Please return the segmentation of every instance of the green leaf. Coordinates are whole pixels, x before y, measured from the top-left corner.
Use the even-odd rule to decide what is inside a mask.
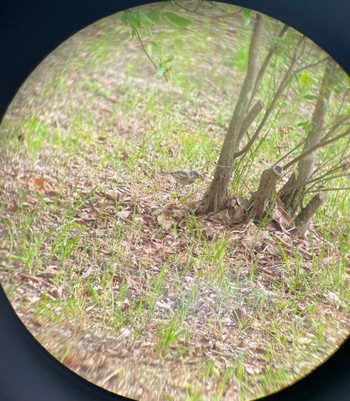
[[[163,76],[165,72],[164,68],[159,65],[156,68],[155,74],[157,75],[155,76],[161,77]]]
[[[152,21],[154,24],[158,24],[160,21],[160,19],[159,12],[154,10],[149,10],[147,14],[146,14],[148,19]]]
[[[311,132],[313,128],[313,126],[312,122],[306,121],[307,122],[302,122],[298,124],[297,125],[297,126],[302,128],[307,133]]]
[[[152,41],[147,42],[152,46],[153,46],[153,47],[158,49],[159,47],[158,43],[154,41],[150,40]]]
[[[139,13],[127,11],[123,13],[122,14],[121,19],[123,23],[130,26],[132,31],[131,33],[132,37],[135,37],[136,35],[137,29],[140,27],[141,23],[140,17]]]
[[[122,12],[120,18],[122,23],[126,25],[128,24],[127,16],[127,12]]]
[[[300,76],[299,81],[302,87],[304,87],[308,86],[310,82],[310,78],[308,74],[304,73]]]
[[[153,25],[157,25],[160,21],[160,19],[159,12],[155,10],[150,10],[146,11],[140,11],[139,13],[142,18]]]
[[[185,18],[174,13],[170,12],[164,12],[163,14],[168,20],[170,22],[174,25],[181,27],[184,27],[192,24],[192,20],[187,18]]]
[[[171,62],[172,60],[173,62],[174,56],[171,56],[166,59],[161,61],[163,62],[159,63],[162,65],[160,66],[163,66]]]
[[[130,14],[129,17],[128,21],[132,29],[139,28],[141,24],[140,18],[138,14]]]
[[[246,9],[243,9],[242,12],[243,23],[244,27],[246,27],[250,24],[251,20],[251,17],[250,10]]]

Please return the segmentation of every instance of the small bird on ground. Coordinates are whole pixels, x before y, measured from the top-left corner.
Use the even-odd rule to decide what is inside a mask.
[[[202,178],[201,174],[194,170],[179,170],[181,171],[167,172],[160,172],[159,174],[163,176],[169,175],[173,177],[176,181],[179,184],[184,185],[188,185],[194,183],[197,179]]]

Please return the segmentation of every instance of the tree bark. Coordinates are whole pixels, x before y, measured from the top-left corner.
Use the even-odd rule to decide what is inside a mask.
[[[256,18],[249,48],[248,63],[248,68],[228,130],[224,142],[217,166],[216,167],[213,180],[205,196],[204,203],[204,209],[205,213],[220,211],[225,208],[228,196],[227,191],[228,185],[230,181],[233,164],[239,144],[239,139],[242,138],[241,131],[244,122],[249,112],[248,108],[256,82],[259,70],[259,52],[262,46],[264,30],[264,19],[260,14],[256,14]]]
[[[302,152],[304,152],[316,145],[321,141],[327,109],[327,106],[329,102],[332,91],[332,84],[335,65],[332,59],[329,59],[326,66],[318,97],[316,103],[312,119],[312,130],[308,135]],[[298,168],[298,174],[297,181],[300,186],[304,185],[308,180],[312,174],[315,163],[317,151],[314,151],[299,161]]]
[[[285,208],[293,215],[300,205],[303,195],[305,186],[313,172],[317,154],[317,145],[321,143],[327,109],[327,105],[329,102],[332,91],[332,84],[335,67],[333,60],[329,58],[324,73],[321,85],[315,106],[312,118],[312,129],[306,139],[302,152],[306,155],[300,159],[298,163],[297,176],[291,176],[285,187],[289,187],[290,191],[281,192],[281,199],[285,205]],[[309,150],[315,148],[315,150],[310,152]]]
[[[295,227],[294,233],[298,233],[300,235],[305,235],[305,234],[309,227],[312,219],[316,212],[326,200],[326,196],[323,193],[319,193],[314,196],[306,206],[307,207],[303,208],[296,218],[295,221]]]
[[[257,191],[253,194],[249,202],[248,211],[246,221],[253,219],[259,221],[263,220],[268,212],[268,211],[273,209],[276,199],[273,195],[275,191],[276,184],[283,172],[283,169],[279,166],[274,166],[274,167],[264,170],[261,176],[259,187]]]

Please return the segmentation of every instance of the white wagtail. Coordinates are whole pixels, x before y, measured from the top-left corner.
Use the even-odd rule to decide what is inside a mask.
[[[188,185],[194,183],[197,179],[202,178],[201,173],[200,175],[197,171],[191,170],[179,170],[181,171],[167,172],[160,172],[159,174],[163,176],[169,175],[173,177],[176,181],[178,183],[182,185]]]

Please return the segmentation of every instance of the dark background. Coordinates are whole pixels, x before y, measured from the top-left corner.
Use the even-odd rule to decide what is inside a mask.
[[[97,20],[124,9],[149,2],[138,0],[123,1],[113,0],[8,0],[0,4],[0,117],[4,114],[9,104],[22,84],[34,68],[57,46],[76,32]],[[39,345],[16,316],[0,286],[0,400],[9,401],[95,401],[123,399],[85,381],[59,363]],[[257,10],[282,21],[302,32],[330,54],[350,74],[350,0],[237,0],[228,2]],[[266,398],[271,401],[317,401],[350,401],[350,342],[348,341],[326,363],[307,377],[284,391]]]

